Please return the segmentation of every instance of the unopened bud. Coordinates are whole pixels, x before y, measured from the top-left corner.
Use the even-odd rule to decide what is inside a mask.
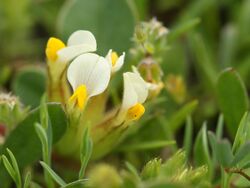
[[[89,186],[95,188],[117,188],[121,187],[122,183],[122,180],[116,169],[109,165],[105,164],[99,164],[90,171],[89,176]]]
[[[158,173],[159,174],[161,166],[162,160],[160,159],[154,159],[150,161],[144,166],[144,167],[142,171],[141,175],[143,179],[150,179],[156,177],[157,177]]]
[[[182,77],[179,75],[175,76],[177,75],[169,74],[171,75],[168,75],[166,83],[166,87],[167,91],[171,94],[174,100],[178,103],[183,103],[185,101],[186,95],[186,86]]]
[[[144,31],[143,26],[144,25],[140,24],[136,26],[135,29],[135,40],[139,42],[144,42],[146,39],[146,33]]]
[[[163,73],[160,66],[159,65],[152,57],[148,57],[144,59],[143,59],[138,66],[138,71],[143,78],[147,83],[149,91],[149,98],[156,97],[161,91],[164,86],[162,79]]]
[[[1,95],[0,93],[0,124],[2,124],[6,127],[8,128],[12,128],[15,126],[26,117],[27,109],[28,108],[24,109],[17,97],[2,93]]]

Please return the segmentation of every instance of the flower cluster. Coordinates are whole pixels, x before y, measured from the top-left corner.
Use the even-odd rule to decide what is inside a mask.
[[[123,73],[124,87],[122,102],[119,110],[112,114],[107,121],[104,114],[100,122],[96,125],[91,122],[86,122],[88,119],[88,110],[94,108],[102,108],[102,105],[106,105],[105,102],[95,102],[98,101],[98,95],[104,101],[107,96],[107,89],[111,80],[115,73],[121,69],[124,63],[125,57],[124,51],[120,56],[112,50],[109,50],[105,58],[95,53],[97,48],[95,36],[89,31],[80,30],[75,32],[70,36],[66,45],[59,39],[53,37],[48,40],[46,51],[49,78],[48,85],[49,101],[58,101],[62,103],[69,118],[69,123],[68,130],[58,145],[58,150],[65,154],[73,154],[79,151],[79,146],[82,139],[83,131],[89,123],[92,128],[91,132],[94,142],[94,148],[103,148],[98,146],[98,142],[101,146],[107,139],[109,143],[108,131],[115,132],[117,127],[121,127],[124,129],[132,122],[139,119],[144,114],[145,110],[143,104],[146,100],[148,96],[148,88],[147,84],[143,79],[138,72],[129,72]],[[68,147],[68,152],[65,148],[65,144],[74,142],[75,147]],[[98,155],[101,155],[107,151],[97,151]],[[93,116],[96,111],[91,111]],[[114,144],[118,141],[110,143]],[[69,85],[72,89],[72,94]],[[95,105],[91,105],[93,102]]]

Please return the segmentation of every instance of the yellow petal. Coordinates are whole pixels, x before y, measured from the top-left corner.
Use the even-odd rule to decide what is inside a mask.
[[[65,47],[65,44],[59,39],[52,37],[48,40],[47,45],[45,53],[46,51],[46,55],[49,61],[54,62],[56,61],[57,57],[57,51]]]
[[[127,118],[130,120],[137,120],[144,114],[145,110],[144,106],[140,103],[137,103],[137,104],[130,108],[127,113]]]
[[[71,97],[70,96],[69,102],[71,102],[75,103],[78,107],[78,108],[83,109],[85,105],[87,98],[87,89],[85,85],[80,85],[75,91]]]
[[[112,52],[111,55],[112,65],[113,67],[116,63],[118,59],[118,56],[116,52]]]

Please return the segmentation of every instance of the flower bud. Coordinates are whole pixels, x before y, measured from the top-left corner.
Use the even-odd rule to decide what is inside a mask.
[[[152,98],[158,96],[161,91],[163,87],[162,79],[163,73],[160,66],[159,65],[152,57],[148,57],[144,59],[143,59],[138,66],[138,71],[143,78],[147,83],[149,90],[149,98]]]
[[[25,110],[22,105],[19,101],[15,96],[11,96],[10,94],[6,94],[2,93],[1,95],[0,93],[0,124],[4,125],[5,126],[9,129],[11,129],[15,126],[21,121],[25,118],[27,111],[27,107]]]
[[[116,169],[109,165],[105,164],[100,164],[95,167],[89,172],[89,186],[95,188],[117,188],[121,187],[122,183],[122,180]]]
[[[156,177],[157,177],[158,173],[159,174],[161,166],[162,160],[160,159],[156,159],[158,158],[154,159],[148,162],[144,167],[142,171],[141,175],[143,179],[150,179]]]
[[[139,42],[144,42],[146,39],[146,34],[143,27],[143,24],[138,24],[135,28],[135,40]]]
[[[184,102],[186,97],[186,86],[183,79],[180,75],[175,75],[171,74],[167,76],[166,87],[167,90],[171,95],[176,102],[179,103],[179,104]]]

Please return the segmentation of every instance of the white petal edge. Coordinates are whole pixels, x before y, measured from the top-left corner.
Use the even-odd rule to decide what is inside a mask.
[[[96,51],[96,48],[90,45],[86,44],[81,44],[83,45],[79,45],[69,46],[62,49],[57,52],[58,57],[57,62],[62,62],[66,63],[72,60],[78,56],[84,53],[92,52]]]
[[[83,85],[81,84],[86,85],[88,94],[88,97],[91,97],[97,95],[101,93],[107,88],[110,78],[110,69],[105,59],[106,58],[101,57],[96,54],[92,53],[87,53],[77,57],[69,66],[67,73],[67,78],[73,89],[75,91],[78,86]]]
[[[123,53],[118,59],[115,65],[112,69],[112,72],[116,72],[120,70],[124,63],[125,56],[125,52],[123,52]]]
[[[130,76],[130,81],[132,82],[133,86],[134,89],[137,94],[138,98],[138,103],[144,103],[147,98],[148,94],[148,88],[146,83],[143,79],[142,77],[135,73],[129,72],[128,71],[129,78]]]
[[[124,86],[123,97],[121,109],[126,111],[127,110],[131,107],[135,105],[137,103],[138,99],[138,97],[136,91],[134,89],[129,76],[128,73],[128,72],[123,74]]]
[[[147,82],[144,80],[149,91],[150,90],[154,90],[158,88],[158,85],[153,83]],[[132,71],[138,75],[140,76],[140,74],[137,68],[138,67],[132,66]]]
[[[112,53],[112,49],[110,49],[107,54],[106,57],[105,57],[108,62],[108,63],[110,67],[111,70],[112,68],[112,59],[111,55]]]
[[[122,109],[128,109],[133,106],[137,103],[144,103],[148,95],[148,90],[147,86],[145,82],[138,74],[130,72],[128,72],[123,74],[124,80],[124,92],[123,96]]]
[[[91,46],[92,48],[96,50],[97,46],[95,37],[90,31],[84,30],[78,30],[71,34],[67,42],[67,46],[81,45],[83,44]]]
[[[140,76],[140,74],[137,68],[137,66],[136,68],[133,64],[132,67],[132,71],[138,75]]]

